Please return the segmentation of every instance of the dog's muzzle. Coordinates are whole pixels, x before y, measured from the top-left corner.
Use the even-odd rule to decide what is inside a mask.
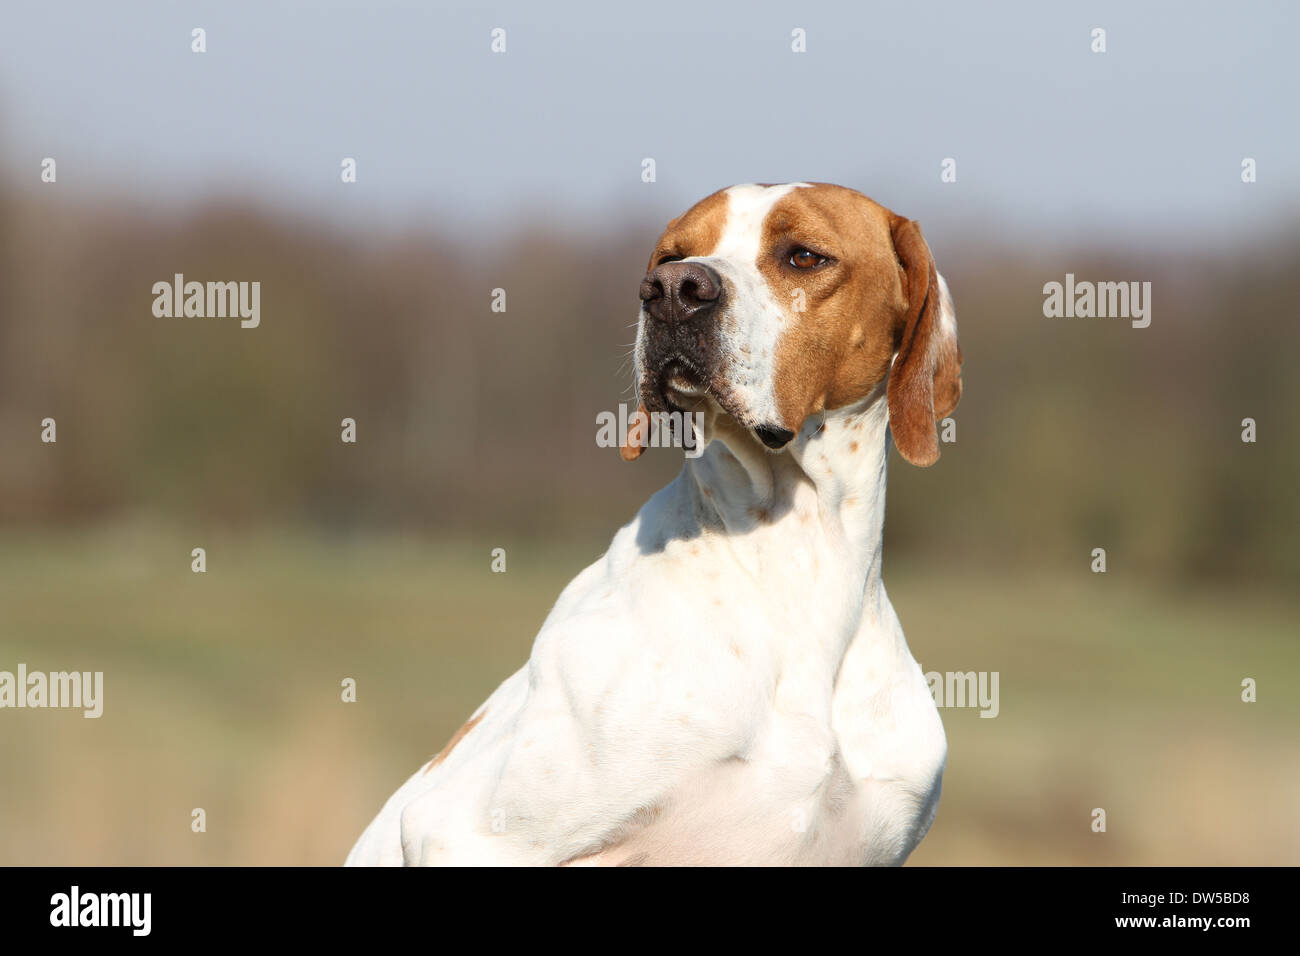
[[[644,278],[639,291],[646,320],[643,325],[645,377],[643,398],[648,406],[664,410],[682,407],[683,401],[706,394],[719,365],[717,319],[724,296],[724,284],[717,272],[702,262],[675,261],[659,265]]]
[[[643,350],[642,402],[649,411],[687,411],[698,407],[698,402],[709,395],[721,409],[752,432],[768,449],[779,450],[791,441],[796,433],[780,425],[753,421],[746,410],[736,404],[734,394],[722,377],[720,318],[726,305],[727,288],[718,272],[702,261],[673,261],[656,266],[642,281],[640,291],[644,320],[642,324]]]

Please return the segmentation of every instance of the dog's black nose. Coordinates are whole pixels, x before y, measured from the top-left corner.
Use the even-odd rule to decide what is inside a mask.
[[[640,287],[640,297],[648,314],[659,322],[678,323],[702,319],[712,312],[722,295],[722,283],[718,274],[711,268],[700,262],[675,261],[659,265],[646,276]]]

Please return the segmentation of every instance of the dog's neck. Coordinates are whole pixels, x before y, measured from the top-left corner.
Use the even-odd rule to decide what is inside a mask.
[[[846,619],[834,626],[846,645],[862,620],[876,617],[884,594],[881,584],[881,554],[889,441],[887,407],[883,387],[854,406],[809,417],[793,440],[777,454],[769,450],[725,415],[706,415],[706,445],[700,457],[687,460],[682,481],[693,523],[706,533],[726,537],[729,552],[775,595],[799,586],[809,602],[819,590],[828,603],[846,607]]]

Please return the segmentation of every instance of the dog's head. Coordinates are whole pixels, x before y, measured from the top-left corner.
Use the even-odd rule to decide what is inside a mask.
[[[955,408],[960,394],[960,356],[953,305],[918,225],[887,210],[854,190],[827,184],[739,185],[714,193],[671,222],[657,242],[641,285],[636,360],[640,403],[649,411],[688,410],[708,400],[769,448],[779,450],[794,438],[809,416],[857,403],[885,382],[891,432],[901,455],[914,464],[929,465],[939,457],[935,421]],[[624,446],[624,457],[635,458],[642,448],[633,438]]]

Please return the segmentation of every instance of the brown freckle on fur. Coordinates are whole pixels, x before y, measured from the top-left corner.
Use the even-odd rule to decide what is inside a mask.
[[[854,441],[849,444],[849,449],[851,453],[855,453],[859,450],[859,446],[858,442]]]
[[[742,657],[742,653],[740,648],[735,642],[731,642],[729,646],[730,651],[735,657],[740,658]]]
[[[847,507],[851,507],[856,505],[858,500],[855,496],[848,496],[843,499],[843,504]]]
[[[752,517],[762,523],[768,522],[770,517],[768,510],[764,508],[759,508],[751,507],[749,510]]]
[[[481,720],[486,713],[485,709],[473,717],[458,729],[441,751],[432,759],[424,770],[425,775],[435,766],[444,761],[454,748]]]
[[[700,549],[698,545],[692,545],[689,550],[692,555],[697,555],[700,553]]]

